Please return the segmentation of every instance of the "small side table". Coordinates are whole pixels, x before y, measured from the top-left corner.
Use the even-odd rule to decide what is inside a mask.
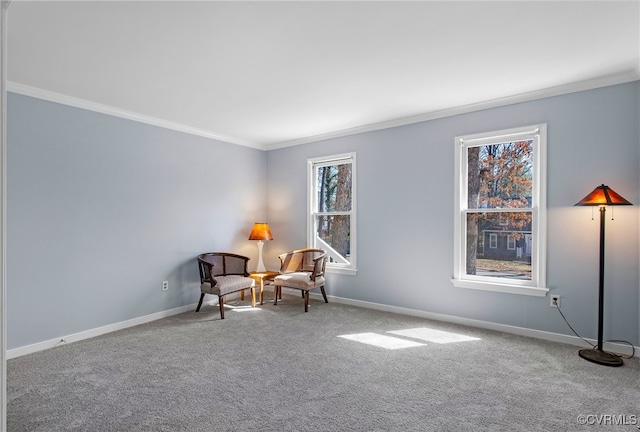
[[[250,272],[249,278],[259,282],[260,286],[260,305],[264,304],[263,303],[263,290],[265,281],[272,281],[275,277],[279,275],[279,272],[269,271],[263,272]]]

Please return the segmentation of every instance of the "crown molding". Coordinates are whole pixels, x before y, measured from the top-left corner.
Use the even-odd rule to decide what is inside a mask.
[[[325,133],[317,135],[284,142],[269,144],[265,146],[267,151],[330,139],[401,126],[432,120],[478,111],[546,98],[620,84],[636,81],[640,80],[640,69],[563,85],[477,103],[430,112],[415,116],[408,117]]]
[[[177,123],[73,97],[9,81],[7,83],[7,91],[49,101],[131,120],[224,142],[266,151],[289,147],[331,139],[417,123],[463,114],[556,96],[636,81],[640,80],[640,68],[635,70],[562,85],[506,97],[402,118],[324,133],[292,140],[267,144],[263,143],[251,142],[237,138],[223,135]]]
[[[78,98],[9,81],[7,84],[7,90],[11,92],[44,100],[69,106],[88,110],[147,124],[216,140],[228,143],[265,150],[264,146],[259,144],[235,138],[214,133],[182,124],[153,117]]]

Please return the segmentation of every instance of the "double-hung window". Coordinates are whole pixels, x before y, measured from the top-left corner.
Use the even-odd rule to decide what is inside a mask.
[[[546,124],[459,137],[455,138],[456,152],[455,222],[454,231],[454,286],[537,296],[546,296],[546,213],[545,181],[546,147]]]
[[[308,219],[307,223],[308,241],[309,246],[327,251],[328,256],[327,271],[352,274],[356,272],[356,162],[355,153],[349,153],[320,158],[308,159]]]

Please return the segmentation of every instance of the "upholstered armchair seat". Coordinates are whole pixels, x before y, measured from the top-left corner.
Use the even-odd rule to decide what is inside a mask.
[[[315,281],[310,279],[310,272],[295,272],[293,273],[285,274],[277,276],[274,281],[276,284],[299,289],[304,290],[308,290],[316,288],[319,288],[325,284],[325,280],[323,276],[316,277]]]
[[[230,293],[250,288],[255,285],[255,281],[246,277],[237,275],[230,275],[228,276],[219,276],[215,277],[215,283],[212,287],[210,282],[205,282],[201,284],[201,292],[203,293],[223,296]]]

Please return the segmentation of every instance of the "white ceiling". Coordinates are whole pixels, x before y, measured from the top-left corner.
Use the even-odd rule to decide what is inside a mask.
[[[8,70],[9,90],[56,100],[258,148],[267,149],[415,121],[558,93],[640,79],[640,1],[427,1],[283,2],[159,1],[73,1],[69,2],[12,0],[8,15]]]

